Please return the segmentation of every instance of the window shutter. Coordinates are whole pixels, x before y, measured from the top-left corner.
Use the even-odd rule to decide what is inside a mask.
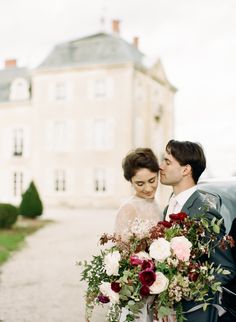
[[[85,142],[85,146],[87,150],[91,150],[93,147],[93,134],[94,130],[93,128],[93,124],[92,120],[86,120],[84,123],[84,128]]]
[[[114,85],[113,78],[109,77],[108,76],[106,81],[107,97],[109,98],[113,98],[114,94]]]
[[[23,155],[25,158],[29,158],[30,156],[30,139],[32,136],[30,132],[30,128],[28,126],[24,126],[23,131]]]
[[[47,121],[45,124],[45,146],[48,151],[52,151],[53,149],[53,122],[51,121]]]
[[[54,83],[50,83],[48,86],[48,101],[51,102],[55,101],[55,85]]]
[[[74,83],[72,81],[68,81],[66,84],[66,100],[70,102],[72,102],[74,99]]]
[[[13,131],[12,127],[7,127],[9,128],[4,128],[2,131],[2,150],[4,158],[7,159],[11,158],[13,154]]]
[[[67,139],[66,146],[67,144],[66,148],[68,152],[69,151],[72,152],[75,147],[75,121],[71,120],[69,120],[68,119],[66,128],[67,130]]]
[[[87,95],[89,99],[93,99],[94,95],[94,81],[91,79],[90,78],[87,82]]]
[[[106,142],[107,140],[106,148],[109,149],[115,148],[114,147],[114,119],[108,119],[106,123]]]
[[[84,175],[85,193],[85,194],[90,196],[91,195],[94,193],[94,176],[93,169],[89,168],[88,168],[83,171]]]

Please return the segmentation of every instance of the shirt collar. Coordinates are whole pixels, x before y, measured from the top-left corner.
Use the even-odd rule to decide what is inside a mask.
[[[197,189],[196,185],[182,192],[175,196],[175,198],[179,205],[183,206],[189,198]]]

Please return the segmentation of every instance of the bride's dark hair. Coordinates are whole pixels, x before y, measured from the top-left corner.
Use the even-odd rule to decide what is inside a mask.
[[[144,168],[148,169],[152,172],[158,173],[159,171],[159,166],[157,158],[154,153],[150,148],[137,148],[137,149],[130,151],[123,160],[122,162],[122,166],[124,174],[124,176],[127,181],[131,181],[131,178],[135,175],[138,170]]]

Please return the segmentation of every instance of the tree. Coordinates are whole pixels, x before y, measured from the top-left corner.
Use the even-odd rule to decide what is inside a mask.
[[[22,195],[22,200],[19,207],[19,212],[22,216],[30,218],[35,218],[43,213],[43,205],[38,192],[35,185],[33,181],[32,180],[28,188]]]

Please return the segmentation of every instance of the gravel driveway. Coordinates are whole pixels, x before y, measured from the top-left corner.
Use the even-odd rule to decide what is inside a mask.
[[[83,259],[88,259],[96,252],[98,239],[103,232],[112,232],[116,210],[67,210],[59,209],[57,210],[50,210],[42,217],[55,219],[55,223],[50,224],[33,235],[27,238],[27,242],[22,251],[15,253],[9,261],[0,268],[0,321],[9,322],[84,322],[84,305],[83,296],[85,284],[80,282],[80,270],[75,261]],[[104,322],[105,313],[103,308],[94,312],[93,322]]]

